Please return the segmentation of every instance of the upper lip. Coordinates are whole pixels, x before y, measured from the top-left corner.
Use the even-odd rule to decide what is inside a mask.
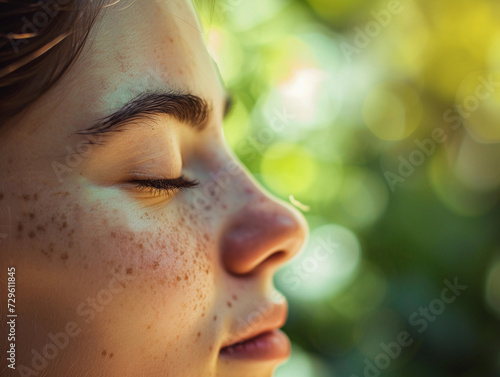
[[[234,322],[230,332],[229,339],[222,343],[221,349],[240,343],[247,341],[269,331],[275,330],[283,326],[287,320],[288,306],[286,299],[279,303],[276,303],[270,300],[263,300],[263,304],[266,301],[268,306],[264,312],[260,311],[254,304],[254,310],[249,310],[244,317],[247,321],[236,321]],[[259,312],[260,316],[251,314]]]

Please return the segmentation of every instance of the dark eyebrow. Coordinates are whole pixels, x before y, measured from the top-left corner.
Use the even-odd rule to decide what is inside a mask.
[[[111,132],[119,131],[122,126],[132,121],[144,119],[153,119],[157,116],[162,114],[169,115],[198,131],[203,130],[207,125],[210,119],[212,111],[211,106],[203,99],[197,96],[191,94],[169,93],[143,93],[138,96],[127,103],[121,108],[108,116],[100,119],[91,126],[82,130],[77,131],[77,134],[90,135],[100,135]],[[228,95],[225,103],[224,116],[229,112],[232,102]]]

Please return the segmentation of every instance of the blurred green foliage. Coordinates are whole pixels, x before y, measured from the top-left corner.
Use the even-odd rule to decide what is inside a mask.
[[[286,330],[295,345],[291,361],[278,369],[277,376],[468,376],[500,376],[500,250],[499,246],[500,138],[500,3],[494,0],[393,1],[343,0],[220,0],[199,3],[211,53],[237,102],[225,125],[226,137],[235,152],[265,188],[304,211],[312,231],[306,252],[276,276],[276,285],[289,296],[291,310]],[[451,303],[443,303],[442,290],[455,279],[467,288]],[[413,343],[395,348],[399,335],[408,333]]]

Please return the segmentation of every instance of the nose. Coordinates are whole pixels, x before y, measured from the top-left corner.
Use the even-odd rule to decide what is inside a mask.
[[[305,240],[307,233],[307,224],[302,214],[292,207],[275,199],[264,193],[262,189],[252,182],[252,187],[241,191],[245,192],[240,199],[241,206],[226,222],[221,238],[220,248],[223,265],[228,272],[234,275],[242,275],[255,273],[259,270],[272,271],[290,259],[299,251]]]

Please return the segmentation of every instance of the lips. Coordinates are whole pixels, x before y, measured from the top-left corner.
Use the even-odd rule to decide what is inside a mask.
[[[220,350],[220,356],[228,358],[252,360],[259,360],[263,361],[268,360],[276,360],[288,358],[290,354],[291,348],[289,338],[281,331],[277,329],[265,332],[241,342],[236,343],[225,347]]]
[[[261,311],[256,316],[257,310],[250,311],[242,318],[248,318],[249,322],[242,323],[241,319],[231,332],[230,339],[220,348],[219,357],[227,359],[232,359],[260,361],[273,360],[282,360],[289,357],[291,349],[290,342],[288,338],[279,328],[283,326],[286,320],[288,310],[286,301],[283,301],[279,304],[267,301],[266,311]]]

